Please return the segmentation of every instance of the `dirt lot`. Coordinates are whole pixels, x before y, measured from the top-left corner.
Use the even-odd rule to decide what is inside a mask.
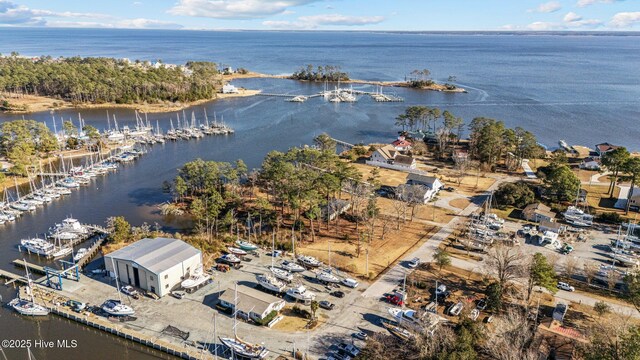
[[[439,229],[435,226],[422,224],[417,221],[403,223],[398,231],[393,224],[391,226],[393,230],[385,236],[385,240],[380,239],[380,228],[377,229],[376,234],[369,245],[364,240],[361,244],[360,257],[357,256],[357,235],[354,224],[341,220],[341,231],[338,237],[333,231],[333,225],[328,233],[324,228],[314,243],[303,244],[299,248],[301,253],[313,256],[326,263],[329,261],[329,240],[331,249],[331,264],[356,276],[366,276],[367,258],[366,252],[368,247],[368,263],[369,277],[373,278],[415,246],[420,245]],[[346,241],[345,234],[349,235]],[[366,230],[362,226],[361,231]]]
[[[449,205],[457,208],[462,210],[463,209],[467,207],[471,202],[468,199],[464,198],[459,198],[457,199],[451,200],[449,203]]]

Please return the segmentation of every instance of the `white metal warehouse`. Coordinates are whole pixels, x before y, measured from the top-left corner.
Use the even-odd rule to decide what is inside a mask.
[[[104,256],[106,269],[113,275],[117,272],[119,281],[123,284],[129,284],[141,289],[150,291],[160,296],[164,296],[185,279],[202,264],[202,256],[201,251],[178,239],[162,238],[145,238]]]

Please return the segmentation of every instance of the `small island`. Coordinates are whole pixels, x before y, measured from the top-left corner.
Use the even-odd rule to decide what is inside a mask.
[[[330,65],[320,66],[314,67],[311,63],[305,67],[301,67],[298,71],[294,72],[289,78],[295,80],[322,82],[327,81],[332,82],[345,81],[349,81],[349,75],[341,70],[339,66],[334,66]]]
[[[243,90],[233,94],[219,94],[226,80],[224,73],[212,62],[191,61],[183,65],[167,64],[159,60],[155,62],[125,59],[80,57],[54,58],[50,56],[25,57],[13,52],[10,56],[0,56],[0,111],[19,113],[63,108],[128,107],[150,112],[172,111],[221,97],[254,95],[257,91]]]

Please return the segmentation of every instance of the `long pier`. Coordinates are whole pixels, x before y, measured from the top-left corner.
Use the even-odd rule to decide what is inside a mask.
[[[32,273],[46,274],[44,267],[34,264],[26,262],[21,259],[17,259],[12,262],[14,266],[22,268],[28,268]]]

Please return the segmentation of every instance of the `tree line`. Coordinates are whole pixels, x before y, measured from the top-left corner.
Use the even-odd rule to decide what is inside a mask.
[[[314,67],[311,63],[305,67],[302,67],[298,70],[293,73],[290,78],[295,80],[318,81],[329,81],[334,82],[341,81],[345,81],[349,80],[349,75],[345,72],[341,71],[340,67],[338,66],[327,65]]]
[[[0,58],[0,91],[12,93],[52,97],[78,103],[111,103],[126,104],[146,102],[153,103],[162,101],[181,102],[213,98],[222,85],[216,63],[208,62],[187,62],[184,67],[172,66],[152,66],[147,62],[129,62],[125,60],[110,58],[73,57],[67,58],[53,58],[48,55],[32,60],[14,55]]]

